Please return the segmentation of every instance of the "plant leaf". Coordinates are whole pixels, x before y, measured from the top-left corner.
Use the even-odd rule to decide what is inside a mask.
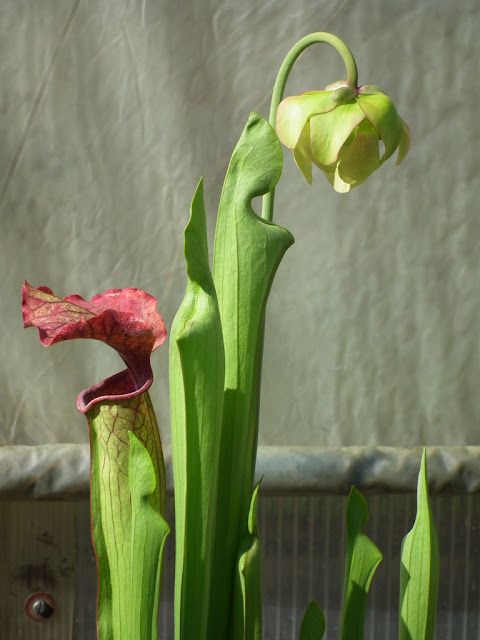
[[[368,508],[363,496],[353,486],[347,503],[346,522],[347,537],[346,548],[346,563],[339,639],[344,640],[361,640],[363,636],[363,630],[365,611],[369,588],[375,571],[382,559],[382,554],[372,541],[362,532],[368,520]]]
[[[220,479],[218,502],[218,512],[215,535],[214,572],[210,610],[208,640],[222,640],[233,635],[228,628],[235,567],[240,540],[245,536],[253,484],[257,437],[258,389],[260,353],[266,302],[276,270],[285,252],[294,240],[290,232],[258,217],[251,207],[251,199],[271,191],[281,175],[282,163],[281,147],[273,128],[259,115],[251,114],[244,131],[233,153],[223,188],[216,227],[213,276],[218,298],[225,349],[225,392],[220,465]]]
[[[248,533],[241,542],[238,555],[237,570],[234,592],[234,616],[232,628],[232,640],[262,640],[262,611],[263,601],[262,586],[263,582],[262,577],[263,566],[261,542],[259,538],[257,523],[257,503],[259,483],[253,492],[248,519]]]
[[[148,392],[134,398],[94,404],[87,412],[90,431],[91,463],[91,487],[90,491],[92,532],[99,577],[97,609],[98,640],[129,640],[130,617],[132,602],[132,564],[131,557],[132,535],[132,511],[130,501],[129,466],[130,445],[128,432],[135,431],[136,436],[144,445],[151,459],[155,476],[155,489],[147,499],[151,506],[159,513],[163,511],[165,496],[165,472],[157,424]]]
[[[78,295],[73,295],[62,298],[55,296],[50,288],[43,286],[34,288],[25,281],[22,290],[22,311],[25,327],[35,326],[38,330],[40,341],[46,346],[73,339],[93,339],[100,340],[116,350],[128,368],[81,392],[77,398],[77,408],[84,414],[96,403],[131,398],[146,392],[154,381],[150,362],[151,353],[164,343],[167,333],[161,316],[157,309],[157,301],[143,290],[129,288],[109,290],[102,294],[97,294],[88,302]]]
[[[401,556],[400,601],[400,617],[399,640],[432,640],[434,636],[439,576],[439,550],[437,534],[431,511],[428,492],[428,482],[426,458],[426,451],[424,448],[417,486],[417,513],[413,527],[403,540]]]
[[[140,638],[144,640],[158,640],[158,614],[164,546],[170,529],[167,523],[158,510],[153,507],[149,500],[155,489],[156,479],[153,463],[145,447],[132,431],[129,431],[129,482],[132,512],[131,559],[131,600],[129,612],[130,622],[130,639]]]
[[[299,640],[320,640],[323,638],[326,628],[324,615],[319,605],[312,599],[305,612],[300,629]]]
[[[185,230],[185,255],[189,280],[184,298],[172,325],[170,347],[170,380],[173,466],[175,486],[176,540],[175,595],[175,637],[182,640],[206,638],[208,608],[212,581],[212,560],[223,405],[224,375],[224,353],[219,310],[209,265],[205,213],[203,199],[203,184],[200,180],[191,207],[191,218]]]

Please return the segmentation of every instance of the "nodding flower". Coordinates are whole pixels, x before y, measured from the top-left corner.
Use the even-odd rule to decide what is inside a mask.
[[[321,169],[337,192],[345,193],[362,183],[398,149],[397,164],[401,162],[408,153],[411,137],[409,128],[399,115],[391,99],[377,86],[366,85],[354,90],[342,81],[329,86],[323,91],[309,91],[299,95],[285,98],[278,107],[276,122],[276,131],[281,143],[293,150],[296,163],[308,182],[312,184],[312,163]],[[383,154],[380,146],[383,142]]]

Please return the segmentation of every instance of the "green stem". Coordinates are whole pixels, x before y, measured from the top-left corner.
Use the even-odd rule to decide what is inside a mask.
[[[294,64],[302,52],[313,44],[322,43],[328,44],[335,48],[342,57],[347,70],[347,79],[346,84],[355,91],[357,90],[358,78],[356,63],[351,52],[344,42],[334,35],[326,32],[318,32],[309,35],[301,39],[294,45],[285,58],[278,73],[275,83],[272,96],[269,120],[270,125],[275,128],[276,115],[278,107],[283,97],[287,81]],[[274,189],[263,197],[262,208],[262,218],[272,222],[273,217],[274,197]]]

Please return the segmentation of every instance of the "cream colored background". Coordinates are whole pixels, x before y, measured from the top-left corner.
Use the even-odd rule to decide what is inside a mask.
[[[33,330],[22,330],[19,291],[24,277],[33,285],[47,284],[59,295],[78,293],[86,298],[112,287],[138,286],[156,296],[168,329],[182,297],[185,283],[181,236],[197,180],[204,175],[211,239],[218,200],[229,157],[251,110],[267,115],[274,78],[286,52],[302,35],[325,28],[346,40],[357,60],[361,83],[378,84],[390,95],[414,134],[412,150],[403,165],[396,168],[392,161],[350,195],[336,195],[320,174],[309,188],[286,152],[284,173],[277,192],[275,220],[290,229],[297,239],[280,267],[269,301],[262,399],[260,443],[321,446],[378,444],[405,447],[427,444],[478,444],[480,408],[479,310],[480,306],[479,45],[480,5],[476,0],[372,0],[336,2],[240,1],[201,0],[194,2],[103,0],[92,1],[4,0],[0,6],[0,116],[1,316],[0,445],[88,441],[86,419],[75,411],[76,393],[119,369],[118,357],[101,343],[69,342],[45,350]],[[345,76],[336,52],[318,44],[300,58],[287,89],[291,93],[320,88]],[[164,441],[169,441],[167,346],[152,356],[156,379],[152,393]]]

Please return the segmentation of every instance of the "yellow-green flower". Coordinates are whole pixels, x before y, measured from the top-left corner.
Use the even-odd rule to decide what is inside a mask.
[[[296,163],[308,182],[312,184],[312,163],[319,167],[337,192],[345,193],[362,183],[398,149],[397,164],[401,162],[408,153],[411,138],[409,128],[399,115],[392,101],[381,89],[372,85],[364,85],[355,91],[341,82],[329,86],[323,91],[309,91],[297,96],[288,97],[281,102],[277,111],[276,130],[279,138],[284,145],[293,150]],[[379,148],[382,141],[383,149]]]

